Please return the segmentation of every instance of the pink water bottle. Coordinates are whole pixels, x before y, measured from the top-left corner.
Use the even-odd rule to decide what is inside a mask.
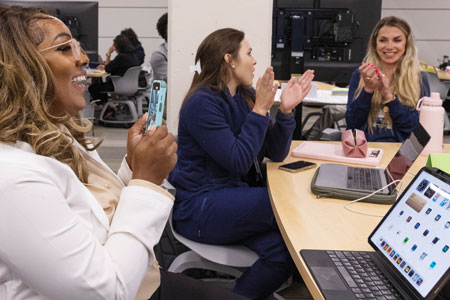
[[[429,142],[421,154],[423,155],[427,155],[430,153],[438,153],[443,152],[443,144],[444,122],[444,116],[445,110],[442,106],[443,101],[440,98],[440,94],[433,92],[430,97],[424,97],[420,99],[416,107],[420,114],[419,121],[427,131],[430,134],[431,138]]]

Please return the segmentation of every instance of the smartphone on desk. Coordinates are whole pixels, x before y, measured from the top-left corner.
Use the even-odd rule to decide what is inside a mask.
[[[310,169],[316,167],[316,163],[309,162],[305,161],[297,161],[295,162],[282,165],[279,166],[279,169],[294,173]]]
[[[146,126],[146,131],[148,131],[151,126],[154,125],[158,127],[162,125],[163,115],[165,102],[166,92],[166,85],[165,81],[159,80],[154,80],[152,84],[149,102],[148,109],[148,118]]]

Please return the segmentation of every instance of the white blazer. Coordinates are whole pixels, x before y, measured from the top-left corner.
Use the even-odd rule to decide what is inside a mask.
[[[79,180],[69,166],[49,157],[36,155],[28,143],[19,142],[13,146],[0,143],[0,299],[66,299],[133,299],[148,269],[155,261],[153,247],[159,240],[169,215],[173,202],[169,194],[158,187],[147,182],[131,181],[131,173],[124,159],[118,175],[127,186],[122,191],[117,209],[110,226],[107,217],[97,200]],[[95,152],[87,152],[105,167],[106,165]]]

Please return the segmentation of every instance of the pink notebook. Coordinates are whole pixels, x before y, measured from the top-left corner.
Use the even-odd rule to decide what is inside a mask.
[[[306,158],[318,159],[323,160],[357,164],[373,166],[377,166],[381,159],[384,153],[383,149],[375,148],[368,148],[366,158],[353,158],[345,156],[341,144],[331,144],[308,141],[303,142],[297,147],[292,151],[292,156]]]

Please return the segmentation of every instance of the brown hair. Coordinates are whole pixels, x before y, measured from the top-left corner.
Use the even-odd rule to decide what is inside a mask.
[[[195,59],[195,63],[200,62],[201,71],[199,75],[198,71],[195,73],[190,87],[183,101],[183,105],[196,89],[202,86],[208,86],[214,90],[224,93],[227,88],[227,84],[230,80],[230,66],[226,62],[224,58],[225,54],[230,54],[234,60],[239,60],[238,56],[241,42],[244,40],[245,36],[244,32],[230,28],[224,28],[215,31],[208,35],[201,43],[197,51]],[[250,107],[253,108],[255,102],[253,93],[247,88],[240,87],[245,99]]]
[[[94,147],[91,140],[83,135],[90,130],[92,124],[88,121],[77,116],[71,116],[67,114],[63,116],[56,116],[51,113],[51,107],[56,102],[55,83],[53,73],[43,56],[38,52],[37,47],[44,39],[46,34],[44,26],[40,26],[37,22],[51,18],[44,10],[36,8],[26,8],[17,6],[7,7],[0,7],[0,142],[11,144],[21,141],[28,143],[37,154],[54,158],[70,166],[77,176],[83,182],[87,182],[88,173],[87,166],[79,150],[73,143],[74,138],[87,150],[92,150],[99,146],[98,142]]]

